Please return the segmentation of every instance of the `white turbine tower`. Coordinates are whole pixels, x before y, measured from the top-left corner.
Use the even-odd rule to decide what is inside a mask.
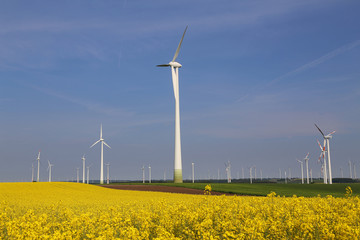
[[[77,176],[77,183],[79,183],[79,168],[76,168]]]
[[[83,171],[82,182],[85,183],[85,153],[82,158],[83,166]]]
[[[96,145],[96,144],[100,142],[101,148],[101,158],[100,175],[100,184],[103,184],[104,182],[103,169],[104,165],[103,160],[103,146],[104,144],[109,148],[111,149],[111,147],[106,143],[102,137],[102,124],[100,127],[100,139],[97,141],[92,145],[89,147],[91,148]]]
[[[89,172],[91,165],[92,167],[92,164],[86,167],[87,169],[87,184],[89,184],[89,176],[90,170]]]
[[[327,178],[327,174],[326,157],[326,141],[324,138],[324,145],[323,147],[317,139],[317,142],[321,150],[320,156],[319,157],[318,162],[322,163],[322,169],[324,181],[324,184],[327,184],[328,183]],[[323,161],[321,159],[322,157]]]
[[[327,152],[328,164],[329,174],[328,178],[329,176],[329,184],[332,184],[332,174],[331,165],[330,152],[329,139],[333,138],[332,137],[332,133],[333,134],[337,131],[334,131],[328,134],[329,135],[324,135],[324,134],[319,127],[315,124],[316,128],[319,130],[322,135],[324,139],[325,141],[326,139]]]
[[[352,179],[353,178],[352,175],[352,167],[350,159],[348,163],[349,164],[350,172],[350,178]]]
[[[107,166],[107,184],[109,184],[109,169],[110,163],[106,163],[105,165]]]
[[[48,166],[49,176],[49,180],[47,181],[51,182],[51,175],[52,171],[51,171],[53,166],[55,165],[51,164],[49,160],[48,161]]]
[[[229,160],[226,164],[225,162],[227,177],[227,182],[230,183],[231,183],[231,164]]]
[[[194,183],[194,163],[192,163],[192,183]]]
[[[309,152],[308,152],[304,159],[306,166],[306,172],[307,176],[306,174],[307,178],[307,184],[309,184],[309,172],[308,163],[309,159],[308,155],[309,157]]]
[[[180,124],[180,118],[179,95],[179,69],[182,65],[179,63],[175,61],[178,56],[183,39],[187,29],[187,27],[186,27],[180,42],[173,58],[168,64],[166,64],[156,65],[159,67],[171,67],[173,88],[175,100],[175,146],[174,169],[174,182],[177,183],[181,183],[183,182],[182,173],[182,166],[181,147]]]
[[[142,169],[142,182],[145,183],[145,168],[143,165],[141,169]]]
[[[31,182],[34,182],[34,164],[32,162],[32,178]]]
[[[38,164],[37,177],[37,182],[41,181],[40,180],[39,178],[40,166],[40,151],[39,151],[37,159]]]
[[[151,183],[151,168],[150,164],[148,168],[149,170],[149,183]]]
[[[297,159],[297,160],[301,165],[301,172],[302,180],[302,184],[304,184],[303,170],[303,161],[301,161]]]

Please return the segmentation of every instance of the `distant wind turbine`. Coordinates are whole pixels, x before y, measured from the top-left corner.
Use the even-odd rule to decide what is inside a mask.
[[[192,183],[194,183],[194,163],[192,163]]]
[[[32,178],[31,182],[34,182],[34,163],[32,163]]]
[[[350,159],[348,163],[349,164],[350,172],[350,178],[352,179],[353,178],[352,175],[352,167]]]
[[[306,166],[306,170],[307,176],[306,174],[307,178],[307,184],[309,184],[309,174],[308,163],[309,159],[308,155],[309,157],[309,152],[308,152],[304,159]]]
[[[227,182],[230,183],[231,183],[231,164],[229,160],[226,164],[225,162],[227,177]]]
[[[79,183],[79,168],[76,168],[77,176],[77,183]]]
[[[326,141],[324,138],[324,143],[323,147],[317,139],[317,142],[321,150],[321,152],[318,160],[322,165],[323,179],[324,177],[324,184],[326,184],[328,183],[327,178],[327,172],[326,155]],[[323,160],[320,159],[322,158]]]
[[[145,183],[145,168],[143,165],[141,169],[142,169],[142,182]]]
[[[50,163],[49,159],[48,161],[48,165],[49,177],[49,182],[51,182],[51,178],[52,168],[54,165]]]
[[[100,139],[97,141],[92,145],[89,147],[91,148],[96,145],[96,144],[100,142],[101,150],[101,158],[100,175],[100,184],[103,184],[104,182],[103,169],[104,165],[103,160],[103,147],[104,143],[108,148],[112,149],[111,148],[104,140],[102,136],[102,124],[100,127]]]
[[[110,163],[106,163],[105,165],[107,166],[107,184],[109,184],[109,169]]]
[[[157,67],[171,67],[173,88],[175,100],[175,146],[174,169],[174,182],[177,183],[181,183],[183,182],[182,173],[182,166],[181,147],[180,124],[180,118],[179,95],[179,70],[182,66],[181,64],[175,61],[178,56],[181,46],[183,40],[187,29],[189,27],[186,27],[180,42],[173,58],[168,64],[165,64],[157,65]]]
[[[302,180],[302,184],[304,184],[304,180],[303,171],[303,161],[301,161],[297,159],[297,160],[301,165],[301,172]]]
[[[328,163],[329,177],[328,175],[329,179],[329,184],[332,184],[332,172],[331,167],[330,150],[329,139],[333,138],[332,137],[332,133],[333,134],[337,131],[334,131],[328,134],[329,135],[324,135],[324,134],[319,127],[315,124],[316,127],[322,135],[324,139],[325,141],[326,139],[327,153]]]
[[[150,164],[148,168],[149,170],[149,183],[151,183],[151,168]]]
[[[90,170],[89,172],[91,165],[92,167],[92,164],[86,167],[87,169],[87,184],[89,184],[89,176]]]
[[[37,182],[41,181],[40,180],[39,178],[40,166],[40,151],[39,151],[37,159],[38,164],[37,177]]]
[[[85,183],[85,153],[82,158],[83,165],[83,169],[82,182]]]

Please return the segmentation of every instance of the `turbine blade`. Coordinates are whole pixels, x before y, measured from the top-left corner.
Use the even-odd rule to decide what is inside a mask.
[[[100,140],[102,137],[102,125],[101,123],[100,132]]]
[[[321,150],[323,151],[323,148],[319,141],[317,139],[317,142]]]
[[[319,127],[315,124],[316,128],[319,130],[323,137],[325,137],[324,133],[323,133]]]
[[[184,36],[188,27],[187,25],[186,27],[180,42],[174,56],[172,60],[172,62],[174,62],[178,56],[182,42],[184,38]]]
[[[97,141],[92,145],[89,147],[92,148],[94,146],[99,142],[101,141],[99,140]]]
[[[329,136],[335,133],[337,131],[334,131],[330,133],[327,135]]]
[[[309,154],[309,152],[308,152],[305,158],[306,160],[308,158]]]
[[[161,65],[157,65],[157,67],[169,67],[171,65],[167,64],[159,64]]]
[[[111,148],[104,140],[103,142],[107,147],[111,149]]]

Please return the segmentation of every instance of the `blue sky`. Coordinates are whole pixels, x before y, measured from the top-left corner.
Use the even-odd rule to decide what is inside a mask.
[[[333,175],[338,177],[342,166],[345,177],[349,175],[347,161],[352,160],[359,169],[360,163],[357,152],[360,116],[360,46],[359,15],[360,5],[359,1],[187,1],[80,1],[73,1],[1,1],[0,6],[0,144],[0,181],[29,181],[31,177],[31,165],[41,149],[41,180],[46,181],[47,160],[53,162],[53,180],[70,180],[76,177],[76,168],[81,166],[81,155],[86,154],[87,164],[93,164],[90,177],[99,179],[100,163],[100,147],[89,148],[99,137],[99,129],[102,122],[105,141],[113,148],[105,151],[104,162],[111,162],[111,178],[132,180],[141,178],[141,166],[151,164],[153,178],[162,179],[165,170],[167,178],[172,178],[174,147],[174,102],[170,69],[154,67],[172,59],[185,27],[189,26],[178,59],[183,66],[180,70],[180,98],[183,168],[183,178],[190,178],[191,163],[195,162],[197,178],[217,177],[218,170],[225,176],[224,162],[231,161],[233,178],[244,168],[247,177],[249,167],[254,166],[262,170],[264,177],[278,176],[280,167],[283,171],[290,168],[292,176],[300,176],[300,165],[295,161],[310,152],[310,165],[315,176],[319,176],[320,166],[316,161],[320,153],[315,141],[321,137],[314,126],[316,122],[326,133],[337,130],[331,143]]]

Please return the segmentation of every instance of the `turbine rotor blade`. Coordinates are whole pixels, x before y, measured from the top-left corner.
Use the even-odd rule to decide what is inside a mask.
[[[308,158],[309,154],[309,152],[308,152],[305,158],[306,160]]]
[[[94,146],[99,142],[101,141],[99,140],[97,141],[92,145],[89,147],[92,148]]]
[[[327,135],[329,136],[335,133],[337,131],[334,131],[330,133]]]
[[[323,148],[319,141],[317,139],[317,142],[321,150],[323,151]]]
[[[179,43],[178,47],[172,60],[172,62],[174,62],[178,56],[182,42],[184,38],[185,34],[187,30],[188,26],[186,26],[186,27],[180,42]]]
[[[319,130],[323,137],[325,137],[324,133],[323,133],[319,127],[315,124],[316,128]]]
[[[107,147],[111,149],[111,148],[104,140],[103,142]]]
[[[157,67],[169,67],[171,65],[167,64],[159,64],[161,65],[157,65]]]

